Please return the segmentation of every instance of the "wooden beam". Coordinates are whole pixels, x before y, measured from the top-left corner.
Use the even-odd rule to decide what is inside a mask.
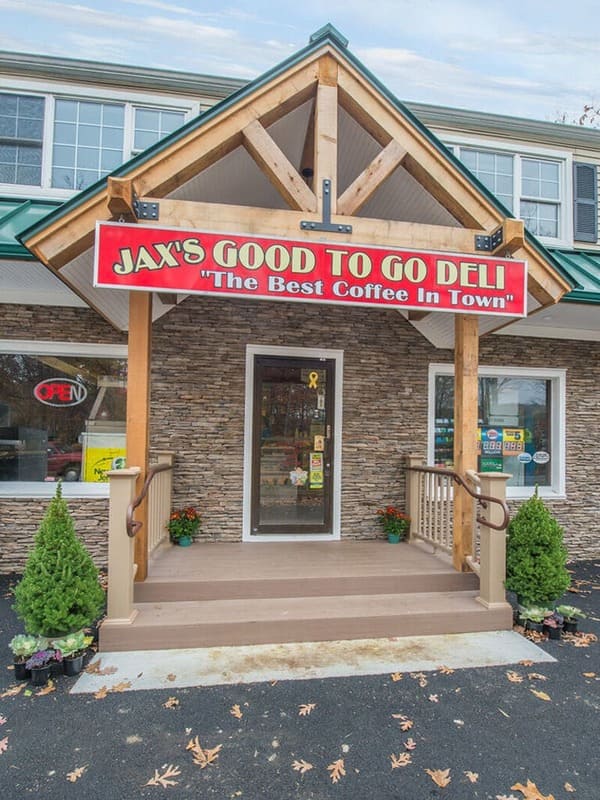
[[[279,192],[292,209],[310,212],[316,211],[317,204],[315,195],[308,187],[300,175],[262,125],[255,119],[242,132],[244,145],[246,149],[266,175],[270,182]]]
[[[113,217],[126,216],[129,222],[133,221],[137,221],[133,206],[134,191],[132,179],[127,178],[120,178],[108,176],[107,181],[107,203],[109,211]]]
[[[495,228],[502,220],[494,206],[486,200],[471,182],[467,180],[410,120],[393,111],[384,97],[378,94],[354,71],[345,68],[339,70],[339,82],[340,101],[344,108],[384,146],[393,138],[408,152],[403,161],[403,167],[462,224],[468,227],[479,228],[485,231]]]
[[[320,222],[319,214],[266,208],[166,199],[160,199],[160,220],[144,222],[159,227],[172,227],[230,233],[236,232],[260,235],[270,234],[295,239],[314,241],[314,232],[300,230],[300,221],[305,220]],[[335,234],[335,242],[357,242],[397,248],[402,247],[474,254],[474,235],[481,232],[471,229],[360,217],[352,217],[353,234]],[[348,218],[340,215],[333,215],[332,223],[348,224]],[[153,202],[157,198],[143,197],[139,202]]]
[[[313,185],[317,200],[318,213],[322,216],[323,210],[323,180],[330,179],[330,206],[332,215],[337,213],[337,170],[338,148],[338,103],[337,80],[337,63],[330,58],[320,61],[319,83],[317,90],[315,106],[314,145],[314,172]]]
[[[382,184],[395,170],[399,166],[406,154],[406,150],[393,139],[373,160],[343,193],[338,199],[337,210],[339,214],[352,215],[358,212]]]
[[[303,151],[300,163],[301,173],[309,188],[314,189],[313,178],[314,180],[314,161],[315,147],[314,143],[315,123],[315,102],[313,98],[304,142]],[[311,170],[310,175],[305,174],[303,170]]]
[[[504,256],[511,255],[517,250],[523,247],[525,243],[525,237],[524,224],[522,220],[507,218],[497,228],[501,227],[503,232],[503,240],[501,244],[491,252],[493,254]],[[494,230],[491,235],[495,232]]]
[[[478,391],[478,369],[479,351],[478,316],[455,314],[455,369],[454,392],[454,470],[464,477],[468,469],[477,470]],[[456,570],[467,571],[466,558],[472,551],[472,536],[474,520],[473,499],[461,486],[454,487],[453,534],[453,563]]]
[[[139,467],[141,471],[137,481],[137,494],[141,491],[148,472],[149,448],[150,393],[152,310],[152,292],[130,291],[129,296],[128,371],[128,383],[126,417],[126,455],[128,467]],[[147,576],[148,552],[148,512],[146,500],[136,510],[135,518],[143,524],[135,539],[135,561],[137,565],[136,580],[143,581]]]

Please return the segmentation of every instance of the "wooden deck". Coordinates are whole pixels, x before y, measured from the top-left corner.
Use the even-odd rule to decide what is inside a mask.
[[[135,584],[136,617],[131,625],[105,624],[100,629],[101,650],[152,649],[363,638],[504,629],[511,627],[510,608],[487,610],[477,600],[478,578],[471,573],[457,573],[447,558],[433,555],[410,543],[392,545],[382,541],[345,542],[249,543],[197,543],[188,548],[161,545],[150,561],[147,581]]]

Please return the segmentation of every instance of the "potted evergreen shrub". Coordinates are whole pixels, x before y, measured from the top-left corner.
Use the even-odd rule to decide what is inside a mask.
[[[518,603],[523,606],[545,606],[552,603],[563,594],[570,584],[570,577],[566,567],[567,552],[563,544],[563,530],[539,497],[536,488],[535,494],[522,504],[514,518],[509,522],[506,555],[506,589],[516,593]]]
[[[28,557],[22,578],[14,590],[16,614],[23,620],[27,633],[52,639],[77,631],[90,624],[98,617],[104,604],[104,593],[98,579],[98,572],[88,552],[78,538],[59,484],[35,536],[34,547]]]

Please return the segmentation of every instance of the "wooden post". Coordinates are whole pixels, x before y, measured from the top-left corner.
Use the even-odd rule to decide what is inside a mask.
[[[337,79],[338,73],[337,64],[332,58],[322,59],[320,64],[315,109],[315,146],[313,189],[317,199],[319,215],[323,213],[323,179],[331,180],[330,191],[331,214],[337,213],[337,168],[338,146],[338,102]]]
[[[487,608],[507,605],[504,585],[506,574],[506,531],[498,531],[481,523],[480,530],[480,596],[476,599]],[[509,474],[492,472],[493,473],[479,473],[480,489],[482,494],[505,501],[506,495],[506,482],[511,477]],[[487,508],[483,509],[482,516],[487,520],[496,524],[502,524],[503,512],[500,506],[495,503],[488,503]]]
[[[149,456],[149,425],[152,307],[152,293],[147,292],[131,291],[129,297],[128,375],[126,448],[127,465],[141,468],[136,488],[139,494],[147,475]],[[135,560],[137,565],[136,580],[143,581],[147,577],[148,547],[148,515],[147,502],[143,501],[136,511],[136,519],[143,524],[135,539]]]
[[[455,319],[455,370],[454,393],[454,470],[463,477],[468,469],[477,470],[478,391],[478,379],[479,339],[477,315],[464,315],[456,314]],[[453,549],[453,563],[456,570],[467,571],[466,557],[471,554],[474,517],[473,499],[461,486],[454,487]]]
[[[108,471],[110,496],[109,505],[108,562],[107,617],[102,625],[116,623],[120,624],[132,622],[137,613],[133,609],[134,553],[134,542],[127,534],[126,525],[126,515],[128,507],[134,498],[136,481],[140,473],[139,467],[127,469]]]
[[[408,470],[406,482],[407,490],[406,494],[407,506],[407,512],[411,518],[409,533],[409,539],[413,538],[415,534],[420,532],[420,514],[421,510],[420,499],[420,482],[421,476],[419,473]],[[423,466],[425,460],[418,454],[412,453],[407,456],[407,467],[416,467]]]

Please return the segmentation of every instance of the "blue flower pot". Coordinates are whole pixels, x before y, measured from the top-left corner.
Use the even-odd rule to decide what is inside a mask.
[[[178,539],[177,544],[184,547],[189,546],[192,544],[192,538],[189,536],[183,536]]]

